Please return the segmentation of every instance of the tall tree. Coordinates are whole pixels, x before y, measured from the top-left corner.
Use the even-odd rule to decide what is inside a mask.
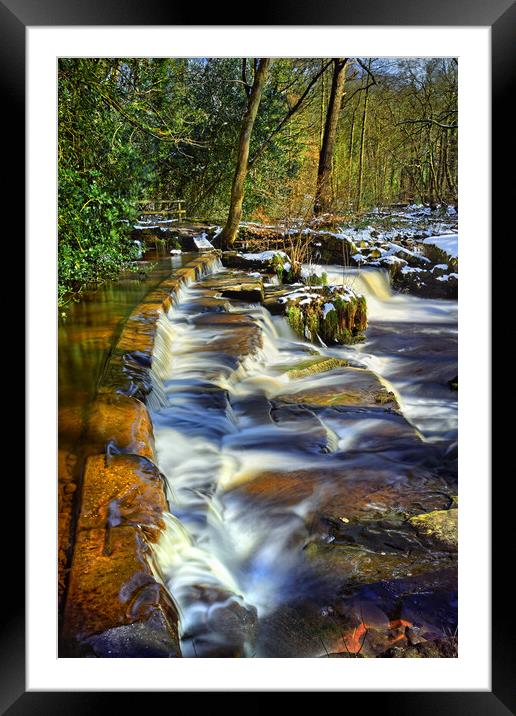
[[[363,187],[364,146],[366,128],[369,93],[370,84],[367,84],[365,88],[365,92],[362,116],[362,120],[360,140],[359,163],[356,208],[359,212],[361,204]],[[368,61],[368,71],[370,74],[371,60]]]
[[[345,75],[348,58],[334,58],[332,82],[326,115],[322,144],[320,149],[314,210],[315,215],[328,210],[331,200],[331,178],[332,166],[338,122],[344,90]]]
[[[245,181],[248,169],[248,164],[251,136],[267,75],[270,62],[269,58],[259,58],[256,64],[252,87],[247,85],[245,59],[242,63],[242,75],[248,95],[247,107],[241,124],[237,157],[235,172],[232,187],[228,218],[220,238],[221,246],[232,246],[235,240],[242,214]]]

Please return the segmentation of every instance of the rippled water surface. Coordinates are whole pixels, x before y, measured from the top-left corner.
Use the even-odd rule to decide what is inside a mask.
[[[156,371],[162,399],[152,412],[160,468],[167,478],[171,511],[166,532],[156,550],[160,571],[181,612],[182,647],[185,656],[319,656],[364,648],[357,641],[358,627],[370,632],[375,623],[386,640],[398,618],[440,637],[456,627],[455,565],[453,557],[426,544],[406,524],[407,515],[450,507],[456,479],[455,453],[457,401],[447,382],[456,376],[457,303],[391,295],[386,276],[377,272],[349,273],[348,279],[368,296],[370,322],[365,343],[359,346],[315,349],[294,336],[283,318],[273,318],[261,307],[224,299],[202,282],[183,291],[179,302],[161,322]],[[288,367],[312,357],[314,353],[344,357],[354,366],[289,380]],[[383,386],[396,394],[402,412],[378,404],[374,397]],[[377,646],[370,637],[364,652],[375,656],[389,641]],[[335,403],[332,395],[353,396]]]

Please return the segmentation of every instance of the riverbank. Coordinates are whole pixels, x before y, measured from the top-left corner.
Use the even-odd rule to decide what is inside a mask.
[[[169,277],[160,282],[131,313],[118,334],[117,312],[109,313],[111,320],[103,327],[101,347],[95,344],[82,353],[92,366],[89,380],[83,375],[83,392],[75,395],[75,406],[59,406],[59,581],[62,606],[61,649],[66,656],[128,656],[133,647],[138,654],[178,656],[177,629],[177,612],[172,600],[159,583],[149,561],[149,545],[163,526],[163,514],[167,508],[160,474],[153,462],[155,458],[152,427],[144,402],[152,387],[151,373],[157,321],[177,297],[183,285],[197,278],[216,261],[216,256],[194,257],[174,270],[169,260],[164,268]],[[67,347],[60,350],[60,359],[73,355]],[[68,393],[64,389],[60,394],[62,401]],[[152,281],[163,277],[159,270]],[[84,348],[84,333],[80,339]]]

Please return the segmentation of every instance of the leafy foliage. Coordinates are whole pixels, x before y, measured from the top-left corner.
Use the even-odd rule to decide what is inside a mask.
[[[202,58],[184,59],[149,58],[67,59],[59,61],[59,218],[59,302],[66,302],[87,284],[114,276],[137,256],[137,248],[129,235],[136,217],[136,201],[145,198],[184,198],[189,217],[223,222],[227,214],[240,127],[254,70],[254,58]],[[355,58],[349,61],[340,116],[332,175],[332,210],[344,212],[396,201],[455,202],[457,195],[457,64],[453,59],[367,60],[375,84],[364,69],[366,61]],[[253,130],[243,210],[244,218],[267,222],[311,217],[320,147],[331,80],[329,59],[279,59],[272,62]],[[368,107],[364,131],[364,96],[369,82]],[[364,170],[359,183],[359,164]]]

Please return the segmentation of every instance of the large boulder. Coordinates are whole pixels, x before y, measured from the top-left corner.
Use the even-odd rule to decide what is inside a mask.
[[[285,303],[285,311],[288,322],[292,329],[302,337],[317,343],[319,339],[328,344],[350,344],[364,340],[364,332],[367,326],[367,310],[365,297],[356,293],[353,289],[345,287],[319,287],[315,292],[313,288],[297,290],[283,297],[280,301]]]

